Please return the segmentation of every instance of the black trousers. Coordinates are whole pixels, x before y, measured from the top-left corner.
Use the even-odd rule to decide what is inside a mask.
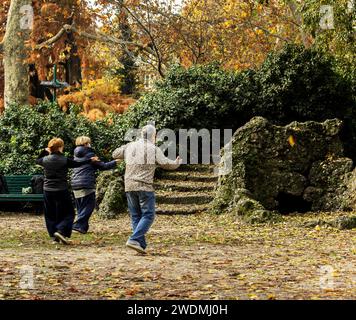
[[[53,237],[55,232],[59,232],[66,237],[70,237],[72,232],[72,227],[75,215],[74,209],[70,192],[67,189],[62,191],[44,191],[44,196],[45,218],[46,226],[50,237]]]

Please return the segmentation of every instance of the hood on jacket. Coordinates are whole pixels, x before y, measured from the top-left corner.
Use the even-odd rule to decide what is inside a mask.
[[[74,151],[74,155],[75,161],[85,161],[95,156],[94,150],[91,148],[83,146],[77,146]]]

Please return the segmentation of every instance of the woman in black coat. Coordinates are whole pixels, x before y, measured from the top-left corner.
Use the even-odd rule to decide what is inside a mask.
[[[75,215],[71,195],[69,191],[67,182],[68,168],[76,168],[94,161],[94,162],[99,160],[94,157],[82,162],[78,162],[66,157],[63,155],[64,143],[62,139],[58,138],[53,138],[48,144],[48,148],[43,151],[35,163],[44,167],[44,203],[46,227],[51,238],[57,242],[68,244],[71,236],[73,223]]]

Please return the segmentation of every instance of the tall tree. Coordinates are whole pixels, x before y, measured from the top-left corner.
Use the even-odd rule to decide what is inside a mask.
[[[331,0],[327,2],[320,0],[309,0],[299,9],[304,19],[304,29],[313,36],[313,44],[325,51],[332,52],[341,63],[352,65],[355,70],[356,52],[356,1],[352,0]],[[321,10],[322,6],[326,4],[323,11]]]
[[[128,52],[128,50],[122,50],[121,55],[119,59],[120,66],[117,70],[116,73],[122,76],[121,93],[130,95],[136,91],[136,66],[135,64],[137,56],[132,52]],[[117,9],[117,17],[116,15],[118,33],[120,34],[122,39],[127,42],[132,42],[133,38],[132,31],[129,21],[127,13],[123,8],[124,0],[118,0]]]
[[[27,60],[29,51],[29,41],[32,25],[32,8],[28,4],[28,0],[12,0],[7,18],[6,31],[5,35],[0,47],[3,52],[4,58],[5,85],[4,92],[5,107],[12,103],[26,104],[28,102],[29,90],[28,64]]]
[[[38,0],[34,1],[4,0],[0,12],[0,35],[5,34],[0,46],[0,51],[4,60],[5,88],[2,92],[5,97],[5,102],[7,106],[10,102],[27,103],[29,94],[28,83],[29,75],[28,64],[35,65],[34,67],[38,72],[39,79],[43,80],[50,76],[53,64],[62,65],[65,72],[65,79],[61,70],[62,78],[71,84],[81,83],[81,56],[87,56],[86,48],[89,44],[87,37],[75,37],[75,30],[70,27],[80,27],[85,26],[88,30],[92,25],[92,21],[96,18],[87,10],[87,2],[74,0]],[[54,40],[53,34],[59,31]],[[7,17],[6,26],[3,20]]]
[[[290,8],[284,0],[257,1],[253,0],[190,0],[184,5],[180,18],[182,25],[179,35],[182,40],[181,60],[187,65],[218,61],[227,68],[240,69],[258,66],[271,50],[281,47],[286,43],[302,41],[296,16],[291,12]]]

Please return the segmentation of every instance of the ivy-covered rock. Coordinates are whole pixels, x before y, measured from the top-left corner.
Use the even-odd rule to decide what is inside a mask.
[[[345,179],[346,189],[341,200],[342,202],[342,206],[347,210],[356,212],[356,168],[351,172],[350,172],[345,175]]]
[[[326,221],[321,219],[310,221],[301,225],[304,227],[311,228],[314,228],[318,226],[323,226],[336,228],[340,230],[348,230],[356,228],[356,216],[342,216],[330,221]]]
[[[266,210],[260,202],[254,199],[252,194],[248,190],[244,189],[235,190],[233,199],[230,208],[230,212],[238,216],[241,216],[247,222],[253,224],[258,223],[273,222],[277,222],[281,220],[281,218],[278,212]]]
[[[99,174],[97,181],[96,196],[97,194],[96,204],[97,202],[97,212],[100,217],[111,219],[116,217],[119,215],[127,212],[127,203],[124,188],[124,183],[123,179],[122,174],[119,169],[112,171],[105,171]]]
[[[334,220],[331,224],[332,226],[341,230],[352,229],[356,228],[356,216],[350,216],[352,217],[343,216],[345,217],[340,217]]]
[[[346,195],[349,189],[348,185],[349,179],[349,174],[352,173],[353,163],[351,159],[347,158],[339,158],[335,159],[329,158],[330,159],[315,162],[310,169],[309,178],[309,187],[305,189],[303,196],[305,200],[310,202],[312,204],[311,209],[313,211],[323,210],[327,211],[342,210],[351,210],[351,202],[346,199]]]
[[[351,190],[351,184],[355,189],[355,172],[352,160],[343,156],[343,147],[339,136],[343,123],[337,119],[328,120],[322,123],[310,121],[302,123],[293,122],[285,126],[278,126],[261,117],[256,117],[235,132],[232,141],[232,170],[228,175],[220,176],[216,195],[212,208],[214,212],[219,213],[226,211],[241,215],[250,222],[275,220],[277,212],[284,213],[295,212],[347,210],[352,210],[354,195]]]

